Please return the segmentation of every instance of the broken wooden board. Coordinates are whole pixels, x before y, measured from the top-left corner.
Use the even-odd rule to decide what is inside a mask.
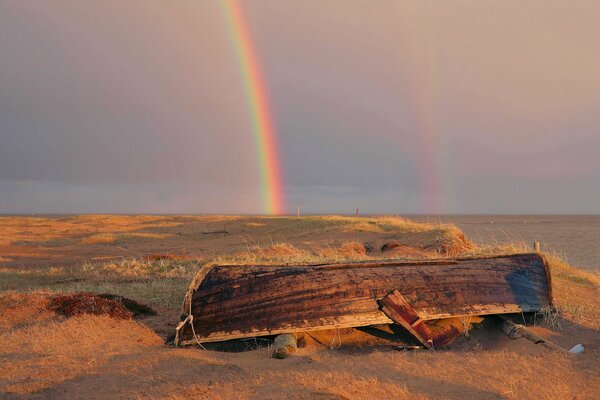
[[[398,290],[394,290],[379,301],[380,307],[384,314],[390,318],[393,322],[402,326],[424,345],[429,348],[434,346],[433,335],[423,320],[401,294]]]
[[[378,301],[394,290],[398,290],[423,321],[456,317],[538,311],[552,303],[551,287],[547,261],[540,254],[520,254],[510,256],[417,262],[384,261],[378,262],[302,265],[287,266],[245,265],[203,267],[192,281],[184,302],[182,320],[192,314],[196,339],[189,324],[181,324],[176,333],[176,344],[219,341],[239,338],[295,332],[389,324],[393,321],[379,310]]]
[[[455,317],[438,320],[424,321],[396,289],[379,301],[382,312],[397,324],[403,327],[427,348],[439,347],[447,345],[471,328],[472,323],[480,322],[484,319],[478,316],[466,318]]]

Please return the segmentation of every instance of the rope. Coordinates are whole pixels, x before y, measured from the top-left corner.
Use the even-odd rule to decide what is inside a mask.
[[[185,303],[186,298],[189,298],[189,309],[188,316],[179,324],[177,328],[178,330],[184,326],[185,326],[185,324],[189,322],[192,332],[194,338],[196,342],[201,349],[206,350],[206,349],[200,342],[196,334],[193,322],[192,307],[192,298],[193,290],[188,290],[188,295],[184,300],[184,305]]]
[[[335,332],[334,336],[329,347],[333,350],[334,349],[338,349],[341,347],[342,343],[341,334],[339,328],[337,328]],[[338,343],[337,345],[335,344],[336,340],[337,339],[338,339]]]
[[[193,323],[193,315],[190,314],[186,319],[187,320],[189,319],[190,324],[194,338],[201,349],[206,350],[206,349],[200,342],[196,335]]]

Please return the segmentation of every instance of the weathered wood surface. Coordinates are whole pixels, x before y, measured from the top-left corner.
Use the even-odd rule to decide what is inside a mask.
[[[567,350],[548,340],[532,332],[522,325],[516,324],[509,319],[504,317],[500,317],[500,330],[510,338],[514,340],[521,338],[524,338],[536,344],[540,344],[544,347],[550,350],[560,352],[567,352]]]
[[[383,313],[391,319],[395,323],[403,327],[426,347],[429,348],[445,346],[454,340],[462,333],[468,329],[466,326],[461,329],[451,322],[444,327],[438,327],[433,333],[428,323],[423,320],[401,294],[396,289],[379,301],[380,307]],[[446,318],[446,322],[453,318]]]
[[[429,348],[434,346],[432,333],[421,318],[401,294],[396,290],[393,291],[380,300],[379,303],[382,311],[387,316],[395,323],[401,325],[424,345]]]
[[[424,321],[459,316],[511,313],[536,311],[551,304],[551,288],[546,260],[538,254],[523,254],[502,257],[420,262],[380,262],[295,266],[216,266],[202,268],[192,282],[184,303],[184,317],[191,312],[197,338],[203,342],[208,342],[255,336],[324,329],[355,327],[393,323],[380,309],[377,302],[396,288]],[[193,339],[189,323],[178,332],[176,343],[183,344]]]

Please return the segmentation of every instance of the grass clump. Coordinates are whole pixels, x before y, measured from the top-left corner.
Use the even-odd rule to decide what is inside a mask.
[[[201,263],[200,261],[188,260],[181,261],[177,260],[169,259],[141,260],[137,258],[133,258],[105,263],[87,263],[83,265],[82,270],[84,274],[94,276],[134,277],[145,278],[170,278],[187,277],[192,276],[199,267]]]
[[[109,233],[97,233],[99,234],[94,234],[84,238],[80,242],[80,244],[114,244],[117,240],[117,236],[113,234]]]
[[[288,243],[280,242],[266,247],[258,245],[254,245],[248,249],[248,251],[238,253],[232,256],[214,259],[213,262],[218,262],[236,264],[271,263],[289,263],[316,262],[320,259],[309,251],[300,249]]]
[[[56,313],[69,317],[85,314],[100,315],[107,315],[114,318],[121,319],[131,319],[134,314],[123,305],[123,303],[115,300],[106,298],[89,293],[72,293],[55,295],[50,301],[49,308]]]
[[[278,218],[285,223],[285,229],[293,232],[308,231],[316,234],[334,231],[341,232],[359,232],[382,233],[408,233],[423,232],[435,229],[443,230],[448,229],[451,225],[419,223],[408,219],[396,216],[364,217],[357,217],[333,215],[325,216],[309,216],[298,218]]]

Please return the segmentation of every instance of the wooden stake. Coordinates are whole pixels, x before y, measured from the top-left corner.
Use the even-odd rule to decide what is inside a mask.
[[[300,215],[300,206],[297,206],[297,216],[299,219]]]
[[[500,328],[502,332],[506,334],[509,338],[514,339],[524,338],[531,341],[536,344],[540,344],[550,350],[554,351],[563,352],[567,352],[567,350],[561,347],[554,343],[547,340],[532,332],[528,330],[525,326],[516,324],[504,316],[499,316],[501,323]]]

